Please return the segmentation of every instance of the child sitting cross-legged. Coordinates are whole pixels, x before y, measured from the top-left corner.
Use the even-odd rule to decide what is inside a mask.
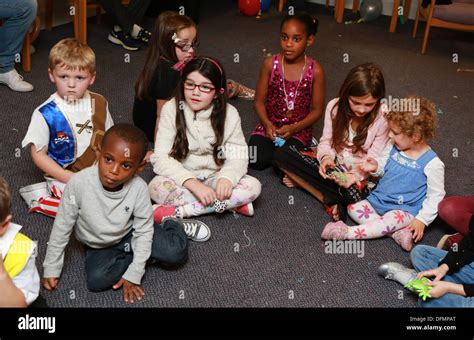
[[[394,143],[387,146],[383,156],[379,159],[370,158],[360,165],[361,170],[377,176],[383,175],[377,187],[366,199],[348,206],[348,215],[360,225],[350,227],[341,221],[327,224],[320,236],[324,239],[372,239],[390,235],[404,250],[410,251],[414,242],[419,242],[423,238],[425,228],[436,218],[438,211],[438,205],[445,195],[444,184],[444,164],[426,142],[434,136],[436,124],[436,107],[425,98],[415,97],[404,98],[406,103],[412,102],[412,110],[400,111],[390,111],[387,117],[390,129],[389,136]]]
[[[108,110],[108,103],[104,97],[88,90],[96,78],[96,63],[95,54],[89,46],[69,37],[58,42],[50,51],[48,72],[50,81],[56,86],[57,91],[52,95],[34,111],[26,134],[22,142],[22,147],[30,147],[32,161],[43,173],[46,181],[21,188],[19,192],[30,208],[30,212],[37,212],[55,218],[61,196],[65,185],[74,173],[90,166],[95,162],[95,150],[99,144],[105,131],[114,124]]]
[[[128,124],[118,124],[107,131],[97,152],[98,164],[81,171],[71,178],[65,188],[50,237],[44,264],[43,285],[48,291],[57,288],[64,261],[64,251],[74,227],[76,238],[86,245],[86,261],[85,266],[88,289],[95,292],[112,288],[117,289],[122,288],[125,302],[129,301],[133,303],[135,299],[141,300],[144,293],[140,285],[145,271],[145,265],[149,258],[154,262],[169,265],[180,265],[187,261],[188,253],[188,240],[182,222],[176,219],[166,219],[160,224],[153,224],[151,203],[146,183],[136,174],[144,169],[146,163],[144,159],[148,144],[146,136],[140,129]]]

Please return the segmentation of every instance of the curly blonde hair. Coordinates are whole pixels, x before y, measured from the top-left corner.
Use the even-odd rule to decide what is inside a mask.
[[[421,140],[426,141],[435,137],[435,131],[438,125],[437,116],[437,109],[434,103],[433,103],[426,98],[418,96],[409,96],[400,100],[403,103],[410,103],[408,111],[402,104],[400,110],[392,110],[387,113],[387,120],[393,123],[400,128],[402,133],[410,137],[413,137],[415,133],[419,133]]]

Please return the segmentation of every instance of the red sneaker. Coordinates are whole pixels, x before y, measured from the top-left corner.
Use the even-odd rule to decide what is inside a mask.
[[[248,203],[248,204],[241,206],[235,209],[234,211],[242,215],[250,217],[254,216],[254,210],[253,205],[252,203]]]
[[[174,206],[160,205],[154,210],[153,214],[153,218],[156,223],[161,223],[164,218],[167,217],[176,217],[176,207]]]
[[[437,245],[437,248],[446,250],[449,251],[455,244],[457,245],[463,238],[465,236],[459,233],[454,233],[456,234],[447,234],[443,236],[440,240]]]

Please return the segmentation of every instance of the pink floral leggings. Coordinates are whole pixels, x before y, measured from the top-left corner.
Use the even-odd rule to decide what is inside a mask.
[[[204,206],[192,192],[185,188],[177,185],[173,180],[163,176],[157,176],[148,184],[151,199],[159,205],[169,205],[178,207],[182,213],[182,217],[187,217],[196,216],[216,212],[215,206]],[[261,184],[256,178],[246,175],[244,175],[233,189],[231,196],[228,200],[221,202],[225,207],[225,210],[232,210],[252,202],[261,194]],[[203,181],[203,184],[207,185],[215,190],[217,183],[217,177],[211,177]]]
[[[389,211],[382,216],[379,215],[367,200],[363,200],[348,206],[348,215],[356,222],[360,224],[356,226],[348,227],[347,239],[371,239],[380,238],[386,236],[390,236],[395,232],[408,226],[414,218],[410,213],[400,210],[393,210]]]

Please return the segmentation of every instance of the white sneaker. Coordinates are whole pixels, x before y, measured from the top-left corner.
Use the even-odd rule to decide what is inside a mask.
[[[34,202],[39,200],[41,198],[49,195],[48,187],[46,182],[42,182],[19,188],[19,192],[21,196],[24,200],[30,209],[33,206]]]
[[[162,223],[169,219],[176,221],[182,224],[185,232],[188,238],[189,239],[198,242],[204,242],[209,239],[211,235],[211,231],[209,227],[203,222],[198,220],[190,219],[183,219],[172,217],[164,217]]]
[[[23,80],[23,77],[15,70],[17,69],[14,69],[10,71],[5,73],[1,73],[0,76],[0,84],[4,84],[14,91],[21,92],[29,92],[33,90],[35,88],[31,84]]]

